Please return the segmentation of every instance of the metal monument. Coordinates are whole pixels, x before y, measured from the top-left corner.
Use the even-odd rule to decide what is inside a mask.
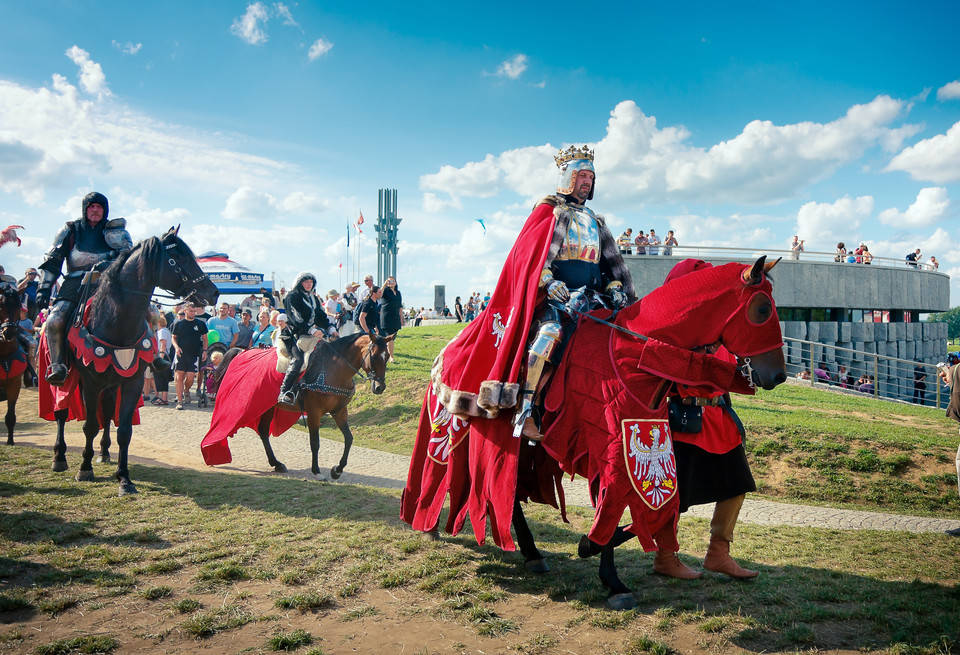
[[[396,277],[398,241],[397,236],[399,223],[403,220],[397,217],[397,189],[379,189],[379,210],[377,222],[375,226],[377,233],[378,275],[377,279],[381,284],[390,276]]]

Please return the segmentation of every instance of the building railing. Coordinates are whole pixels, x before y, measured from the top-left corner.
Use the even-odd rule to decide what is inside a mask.
[[[900,401],[918,405],[945,408],[949,398],[949,391],[937,374],[937,365],[869,353],[822,343],[784,337],[785,356],[787,360],[787,372],[790,377],[809,381],[811,385],[820,385],[843,389],[856,394]],[[872,387],[862,388],[858,381],[864,374],[871,379]],[[848,379],[842,380],[838,375],[840,365],[846,366]],[[797,356],[791,357],[791,348],[799,348],[800,362],[796,363]],[[921,381],[916,378],[918,374],[925,376]],[[924,388],[917,386],[920,381]]]
[[[794,260],[792,256],[796,254],[789,250],[764,249],[708,246],[674,246],[666,248],[672,251],[672,257],[707,259],[714,257],[735,260],[755,259],[762,255],[767,255],[769,259],[780,255],[786,261],[814,261],[846,266],[869,265],[885,267],[907,268],[927,272],[939,272],[930,269],[924,261],[915,267],[911,265],[904,259],[891,258],[874,256],[869,264],[846,261],[846,257],[851,255],[844,256],[844,261],[836,262],[837,252],[828,252],[806,251],[799,253],[799,257]],[[632,257],[649,257],[654,255],[637,255],[637,246],[633,245],[631,249]],[[663,256],[665,247],[661,245],[656,247],[658,251],[658,256]],[[646,246],[647,252],[650,253],[650,246]]]

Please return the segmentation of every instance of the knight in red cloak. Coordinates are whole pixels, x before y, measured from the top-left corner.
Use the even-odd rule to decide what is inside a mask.
[[[595,186],[594,152],[585,146],[565,149],[554,158],[559,168],[558,192],[539,201],[529,216],[507,258],[496,287],[485,310],[442,350],[432,367],[432,387],[424,401],[420,429],[422,435],[430,435],[438,410],[446,421],[458,416],[459,433],[466,434],[465,420],[477,418],[470,422],[472,461],[485,468],[485,476],[473,476],[476,484],[490,487],[472,494],[474,529],[483,536],[487,502],[507,509],[507,517],[512,513],[521,433],[537,440],[541,435],[531,412],[547,368],[559,362],[564,343],[577,323],[563,310],[574,289],[584,292],[578,295],[619,309],[635,299],[631,277],[604,219],[585,206],[585,202],[593,198]],[[445,465],[431,482],[430,472],[414,471],[425,464],[415,454],[411,464],[411,476],[418,478],[415,491],[408,492],[402,515],[418,529],[432,529],[415,521],[417,503],[429,496],[418,484],[434,485],[442,505],[447,483]],[[496,543],[511,543],[509,523],[494,527]],[[512,424],[495,420],[502,410],[515,411]],[[469,508],[452,506],[451,520]],[[588,303],[579,307],[582,311],[597,305]],[[497,479],[514,481],[497,485],[492,482]]]

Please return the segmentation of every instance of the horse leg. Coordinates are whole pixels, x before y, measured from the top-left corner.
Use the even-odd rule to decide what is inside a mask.
[[[319,411],[314,409],[308,409],[307,414],[307,423],[311,452],[311,471],[317,480],[325,480],[320,471],[318,462],[319,444],[319,430],[321,419],[323,414]]]
[[[118,449],[118,464],[115,476],[119,483],[119,496],[138,493],[137,489],[131,480],[128,465],[129,446],[132,436],[132,421],[142,391],[143,383],[142,376],[134,376],[127,379],[120,384],[120,398],[119,419],[116,434]],[[104,422],[109,423],[110,418]]]
[[[343,436],[344,442],[344,449],[339,464],[331,468],[330,474],[332,479],[336,480],[340,478],[348,460],[353,441],[353,437],[349,427],[348,420],[347,406],[345,406],[332,415]]]
[[[8,409],[5,417],[5,421],[8,432],[7,445],[14,445],[13,433],[16,422],[16,405],[20,391],[20,381],[18,377],[17,379],[13,380],[17,384],[10,384],[9,381],[6,388],[7,394],[7,403]]]
[[[97,463],[108,463],[112,460],[109,451],[111,444],[111,439],[110,435],[111,423],[115,412],[116,398],[116,389],[112,389],[104,392],[101,397],[101,410],[105,419],[103,427],[103,432],[100,442],[100,454],[97,459]]]
[[[519,500],[515,500],[512,521],[516,533],[518,546],[525,559],[524,566],[528,571],[536,573],[544,573],[550,570],[548,565],[536,545],[532,534],[527,523]]]
[[[583,535],[580,540],[578,546],[578,556],[581,558],[587,558],[601,553],[603,546],[591,540],[587,535]],[[618,526],[614,534],[609,543],[616,547],[636,537],[621,526]]]
[[[66,451],[65,438],[65,426],[69,410],[59,410],[54,412],[54,416],[57,423],[57,435],[53,451],[54,455],[52,466],[53,472],[62,472],[68,470],[68,465],[65,455]]]
[[[84,391],[83,396],[86,412],[86,418],[83,425],[83,431],[85,438],[85,444],[82,454],[82,462],[75,477],[77,481],[93,482],[95,478],[92,463],[94,453],[93,444],[94,439],[100,431],[100,426],[98,416],[98,411],[100,397],[99,393],[92,391],[88,394]]]
[[[605,588],[609,589],[607,600],[608,605],[614,610],[628,610],[637,606],[632,593],[622,582],[617,575],[614,559],[614,551],[615,547],[612,541],[601,548],[601,560],[598,575]]]
[[[276,459],[269,438],[270,427],[274,414],[275,409],[271,408],[261,416],[258,425],[257,431],[262,441],[269,465],[273,467],[275,472],[282,473],[287,472],[287,469],[283,463]]]

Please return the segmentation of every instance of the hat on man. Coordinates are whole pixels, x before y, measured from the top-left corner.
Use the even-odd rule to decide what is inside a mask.
[[[248,315],[252,316],[252,312],[250,308],[244,308],[241,313],[243,315]]]
[[[327,295],[328,299],[329,298],[339,295],[339,291],[335,289],[330,289]]]
[[[359,283],[355,282],[351,282],[346,285],[346,288],[350,288],[355,289],[359,287]]]

